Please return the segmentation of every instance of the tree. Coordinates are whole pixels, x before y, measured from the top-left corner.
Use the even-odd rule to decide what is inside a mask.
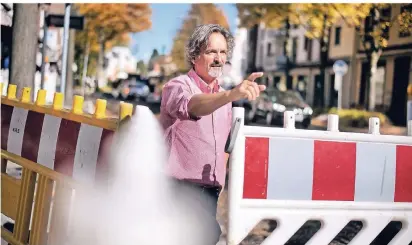
[[[38,50],[39,30],[39,8],[38,4],[14,4],[13,9],[13,18],[12,47],[11,51],[10,82],[17,85],[19,89],[26,87],[30,87],[34,88],[34,84],[36,68],[36,55]],[[32,95],[34,95],[34,89],[32,89]]]
[[[369,69],[366,74],[366,85],[364,101],[362,101],[364,107],[374,111],[375,105],[374,95],[375,93],[375,87],[376,73],[378,62],[384,48],[386,48],[388,44],[389,34],[389,29],[397,23],[399,26],[400,33],[412,33],[412,4],[405,5],[399,13],[395,15],[391,8],[395,4],[388,4],[376,3],[374,4],[362,4],[362,7],[369,13],[365,16],[351,16],[352,18],[345,15],[338,6],[332,5],[348,25],[354,27],[361,40],[362,48],[364,49]]]
[[[143,60],[139,60],[141,61],[137,62],[137,67],[136,67],[138,72],[139,72],[140,75],[145,76],[147,75],[147,69],[146,65]]]
[[[94,38],[98,44],[99,49],[98,52],[98,77],[99,81],[104,80],[103,68],[105,48],[108,42],[116,40],[116,38],[122,37],[126,33],[133,33],[143,31],[149,29],[151,26],[151,10],[149,4],[79,4],[78,6],[80,14],[85,16],[87,25],[86,28],[88,37],[91,42]]]
[[[290,45],[288,44],[289,38],[289,32],[290,24],[298,24],[306,29],[305,35],[309,38],[316,39],[320,42],[320,60],[319,67],[320,71],[319,90],[319,96],[317,101],[315,101],[315,105],[322,107],[325,105],[324,93],[325,85],[325,74],[328,58],[330,30],[333,25],[343,16],[350,18],[355,22],[360,19],[366,17],[369,9],[367,4],[298,4],[270,4],[246,5],[240,6],[241,10],[246,7],[246,11],[239,11],[241,20],[245,23],[264,23],[270,27],[278,28],[279,24],[284,22],[285,35],[284,50],[285,57],[290,57]],[[285,74],[288,78],[288,72],[289,62],[288,59]],[[289,80],[288,88],[291,88],[291,81]],[[340,9],[340,13],[335,9]]]
[[[81,81],[83,82],[87,76],[95,74],[97,70],[97,61],[99,54],[99,45],[96,37],[95,32],[88,30],[86,25],[86,29],[82,31],[78,31],[76,34],[75,43],[75,58],[76,62],[79,66],[77,73],[82,77]],[[129,33],[125,33],[120,35],[113,40],[106,43],[105,48],[109,49],[114,46],[128,46],[131,39]]]
[[[174,39],[171,54],[173,61],[176,65],[178,70],[181,72],[185,72],[189,70],[189,67],[185,58],[185,46],[190,36],[194,30],[197,25],[204,24],[218,24],[228,29],[229,31],[229,26],[226,17],[221,9],[217,8],[215,4],[192,4],[190,10],[188,14],[184,20],[182,26],[178,31]]]
[[[291,52],[289,42],[290,44],[290,28],[292,24],[298,24],[298,19],[297,12],[293,8],[293,4],[236,4],[238,10],[238,14],[240,21],[240,26],[249,28],[253,26],[258,24],[263,23],[269,28],[283,29],[285,33],[283,44],[283,54],[285,58],[284,71],[286,81],[286,85],[288,89],[292,89],[292,80],[289,74],[291,64],[290,63]]]
[[[151,60],[153,58],[157,58],[155,57],[159,56],[159,53],[157,49],[154,49],[151,56]]]
[[[154,66],[154,64],[153,64],[155,59],[159,56],[159,53],[157,49],[153,49],[152,54],[148,63],[148,68],[146,69],[151,70],[153,70]]]

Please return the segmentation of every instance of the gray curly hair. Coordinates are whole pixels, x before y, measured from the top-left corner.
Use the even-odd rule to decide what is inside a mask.
[[[207,46],[209,38],[212,33],[218,33],[222,34],[225,38],[227,43],[228,48],[227,59],[230,60],[233,51],[234,45],[234,39],[231,33],[223,27],[217,24],[204,24],[196,27],[189,40],[186,46],[186,59],[190,67],[194,67],[192,61],[198,56],[199,56],[203,48]]]

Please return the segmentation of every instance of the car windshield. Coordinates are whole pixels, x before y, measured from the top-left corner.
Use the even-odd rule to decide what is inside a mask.
[[[272,102],[275,102],[283,104],[300,104],[304,101],[303,99],[298,92],[294,91],[286,91],[272,90],[268,90],[267,93],[268,96]]]

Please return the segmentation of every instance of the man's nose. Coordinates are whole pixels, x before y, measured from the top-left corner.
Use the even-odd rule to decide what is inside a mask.
[[[223,55],[218,53],[219,54],[215,55],[214,60],[215,63],[218,63],[216,62],[221,63],[223,62]]]

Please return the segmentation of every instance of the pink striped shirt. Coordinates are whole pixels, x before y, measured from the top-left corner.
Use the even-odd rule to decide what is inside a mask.
[[[209,115],[196,118],[191,117],[188,112],[188,103],[193,95],[203,93],[215,93],[224,90],[218,84],[212,89],[198,76],[194,70],[190,70],[187,75],[182,75],[175,78],[166,83],[163,89],[160,116],[160,121],[165,131],[166,142],[169,148],[169,155],[167,169],[169,174],[174,177],[181,180],[185,180],[200,184],[214,186],[222,186],[225,180],[226,168],[225,146],[231,126],[232,108],[231,103],[226,104]]]

